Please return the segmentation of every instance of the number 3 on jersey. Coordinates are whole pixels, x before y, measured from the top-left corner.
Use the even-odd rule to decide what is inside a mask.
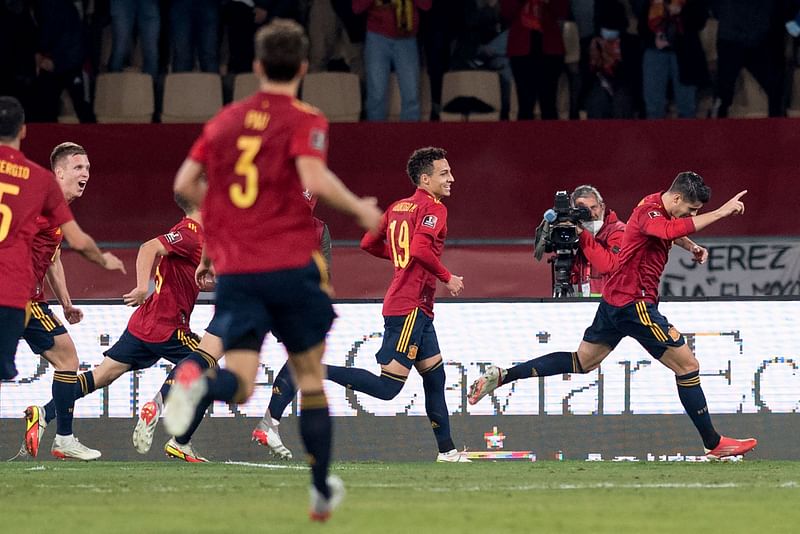
[[[400,223],[399,231],[395,237],[395,232],[398,220],[392,220],[388,227],[390,236],[390,242],[393,260],[395,267],[403,269],[407,266],[410,260],[410,248],[409,229],[408,222],[404,220]]]
[[[229,189],[229,194],[232,202],[237,208],[246,209],[252,207],[256,200],[259,192],[258,187],[259,172],[254,162],[254,160],[260,149],[262,141],[261,137],[257,136],[240,136],[237,140],[237,148],[241,153],[235,165],[235,174],[245,178],[244,186],[240,183],[232,183]]]

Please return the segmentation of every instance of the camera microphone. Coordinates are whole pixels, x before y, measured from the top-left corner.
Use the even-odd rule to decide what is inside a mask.
[[[551,224],[556,221],[557,217],[557,214],[554,209],[551,208],[544,212],[543,216],[544,220]]]

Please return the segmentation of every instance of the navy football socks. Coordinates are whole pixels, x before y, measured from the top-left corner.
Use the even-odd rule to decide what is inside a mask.
[[[684,375],[676,376],[679,397],[683,406],[700,434],[706,449],[712,450],[719,444],[720,436],[715,430],[712,423],[707,404],[700,382],[699,370]]]
[[[268,406],[269,414],[273,419],[280,421],[281,418],[286,408],[292,401],[296,394],[296,389],[289,368],[288,364],[284,364],[279,371],[274,380],[272,391],[272,395]]]
[[[95,391],[95,384],[92,371],[88,371],[77,376],[76,381],[70,384],[70,392],[73,400],[72,403],[74,407],[74,401],[83,397]],[[53,398],[44,406],[45,414],[45,422],[49,423],[56,418],[56,393],[53,389]]]
[[[430,421],[437,444],[439,452],[446,452],[456,449],[450,434],[449,413],[445,399],[445,372],[443,362],[439,363],[421,374],[425,396],[426,413]]]
[[[309,464],[311,468],[313,485],[326,499],[330,497],[330,491],[327,484],[327,477],[331,454],[332,432],[332,423],[328,408],[327,400],[324,391],[311,391],[303,393],[301,399],[300,432],[302,440],[309,457]]]
[[[583,371],[576,353],[564,352],[554,352],[512,367],[508,369],[502,383],[505,384],[515,380],[535,377],[540,376],[549,376],[566,373],[582,373]]]
[[[401,391],[406,381],[406,377],[383,371],[379,377],[363,369],[326,365],[327,379],[353,390],[360,391],[379,399],[386,400],[391,400]]]
[[[52,399],[57,417],[57,435],[67,436],[73,433],[72,428],[75,397],[74,392],[78,380],[76,371],[55,371],[52,386]]]

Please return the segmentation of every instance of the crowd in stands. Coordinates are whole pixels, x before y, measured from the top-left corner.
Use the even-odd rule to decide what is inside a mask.
[[[218,75],[223,103],[234,99],[234,79],[251,71],[254,35],[258,28],[277,17],[294,19],[306,26],[311,41],[310,72],[351,73],[356,82],[325,81],[335,87],[356,83],[358,90],[356,120],[382,121],[506,119],[715,117],[748,116],[756,100],[764,103],[752,116],[800,115],[800,0],[0,0],[0,93],[21,99],[30,122],[96,121],[98,76],[104,73],[137,72],[151,76],[153,91],[153,121],[161,118],[169,74],[199,72]],[[488,91],[464,89],[463,84],[489,84]],[[464,76],[464,72],[492,73],[487,78]]]

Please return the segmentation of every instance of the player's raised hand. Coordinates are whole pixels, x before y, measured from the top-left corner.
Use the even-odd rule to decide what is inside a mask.
[[[123,263],[118,257],[113,254],[109,252],[105,252],[102,254],[105,261],[104,268],[108,270],[120,270],[123,274],[127,274],[125,267]]]
[[[446,286],[452,296],[458,296],[464,288],[463,277],[454,275],[452,275]]]
[[[378,229],[382,215],[381,211],[377,205],[377,199],[374,197],[363,197],[358,200],[358,209],[356,215],[357,223],[363,228],[368,231],[374,231]]]
[[[64,316],[69,324],[78,324],[84,317],[83,311],[70,305],[68,306],[64,306],[63,309]]]
[[[744,203],[740,200],[747,192],[747,190],[743,190],[736,195],[719,208],[718,208],[723,217],[726,217],[732,215],[739,215],[743,214],[745,208]]]
[[[147,288],[135,287],[123,295],[122,294],[122,299],[126,306],[135,307],[145,303],[143,302],[147,299]]]

